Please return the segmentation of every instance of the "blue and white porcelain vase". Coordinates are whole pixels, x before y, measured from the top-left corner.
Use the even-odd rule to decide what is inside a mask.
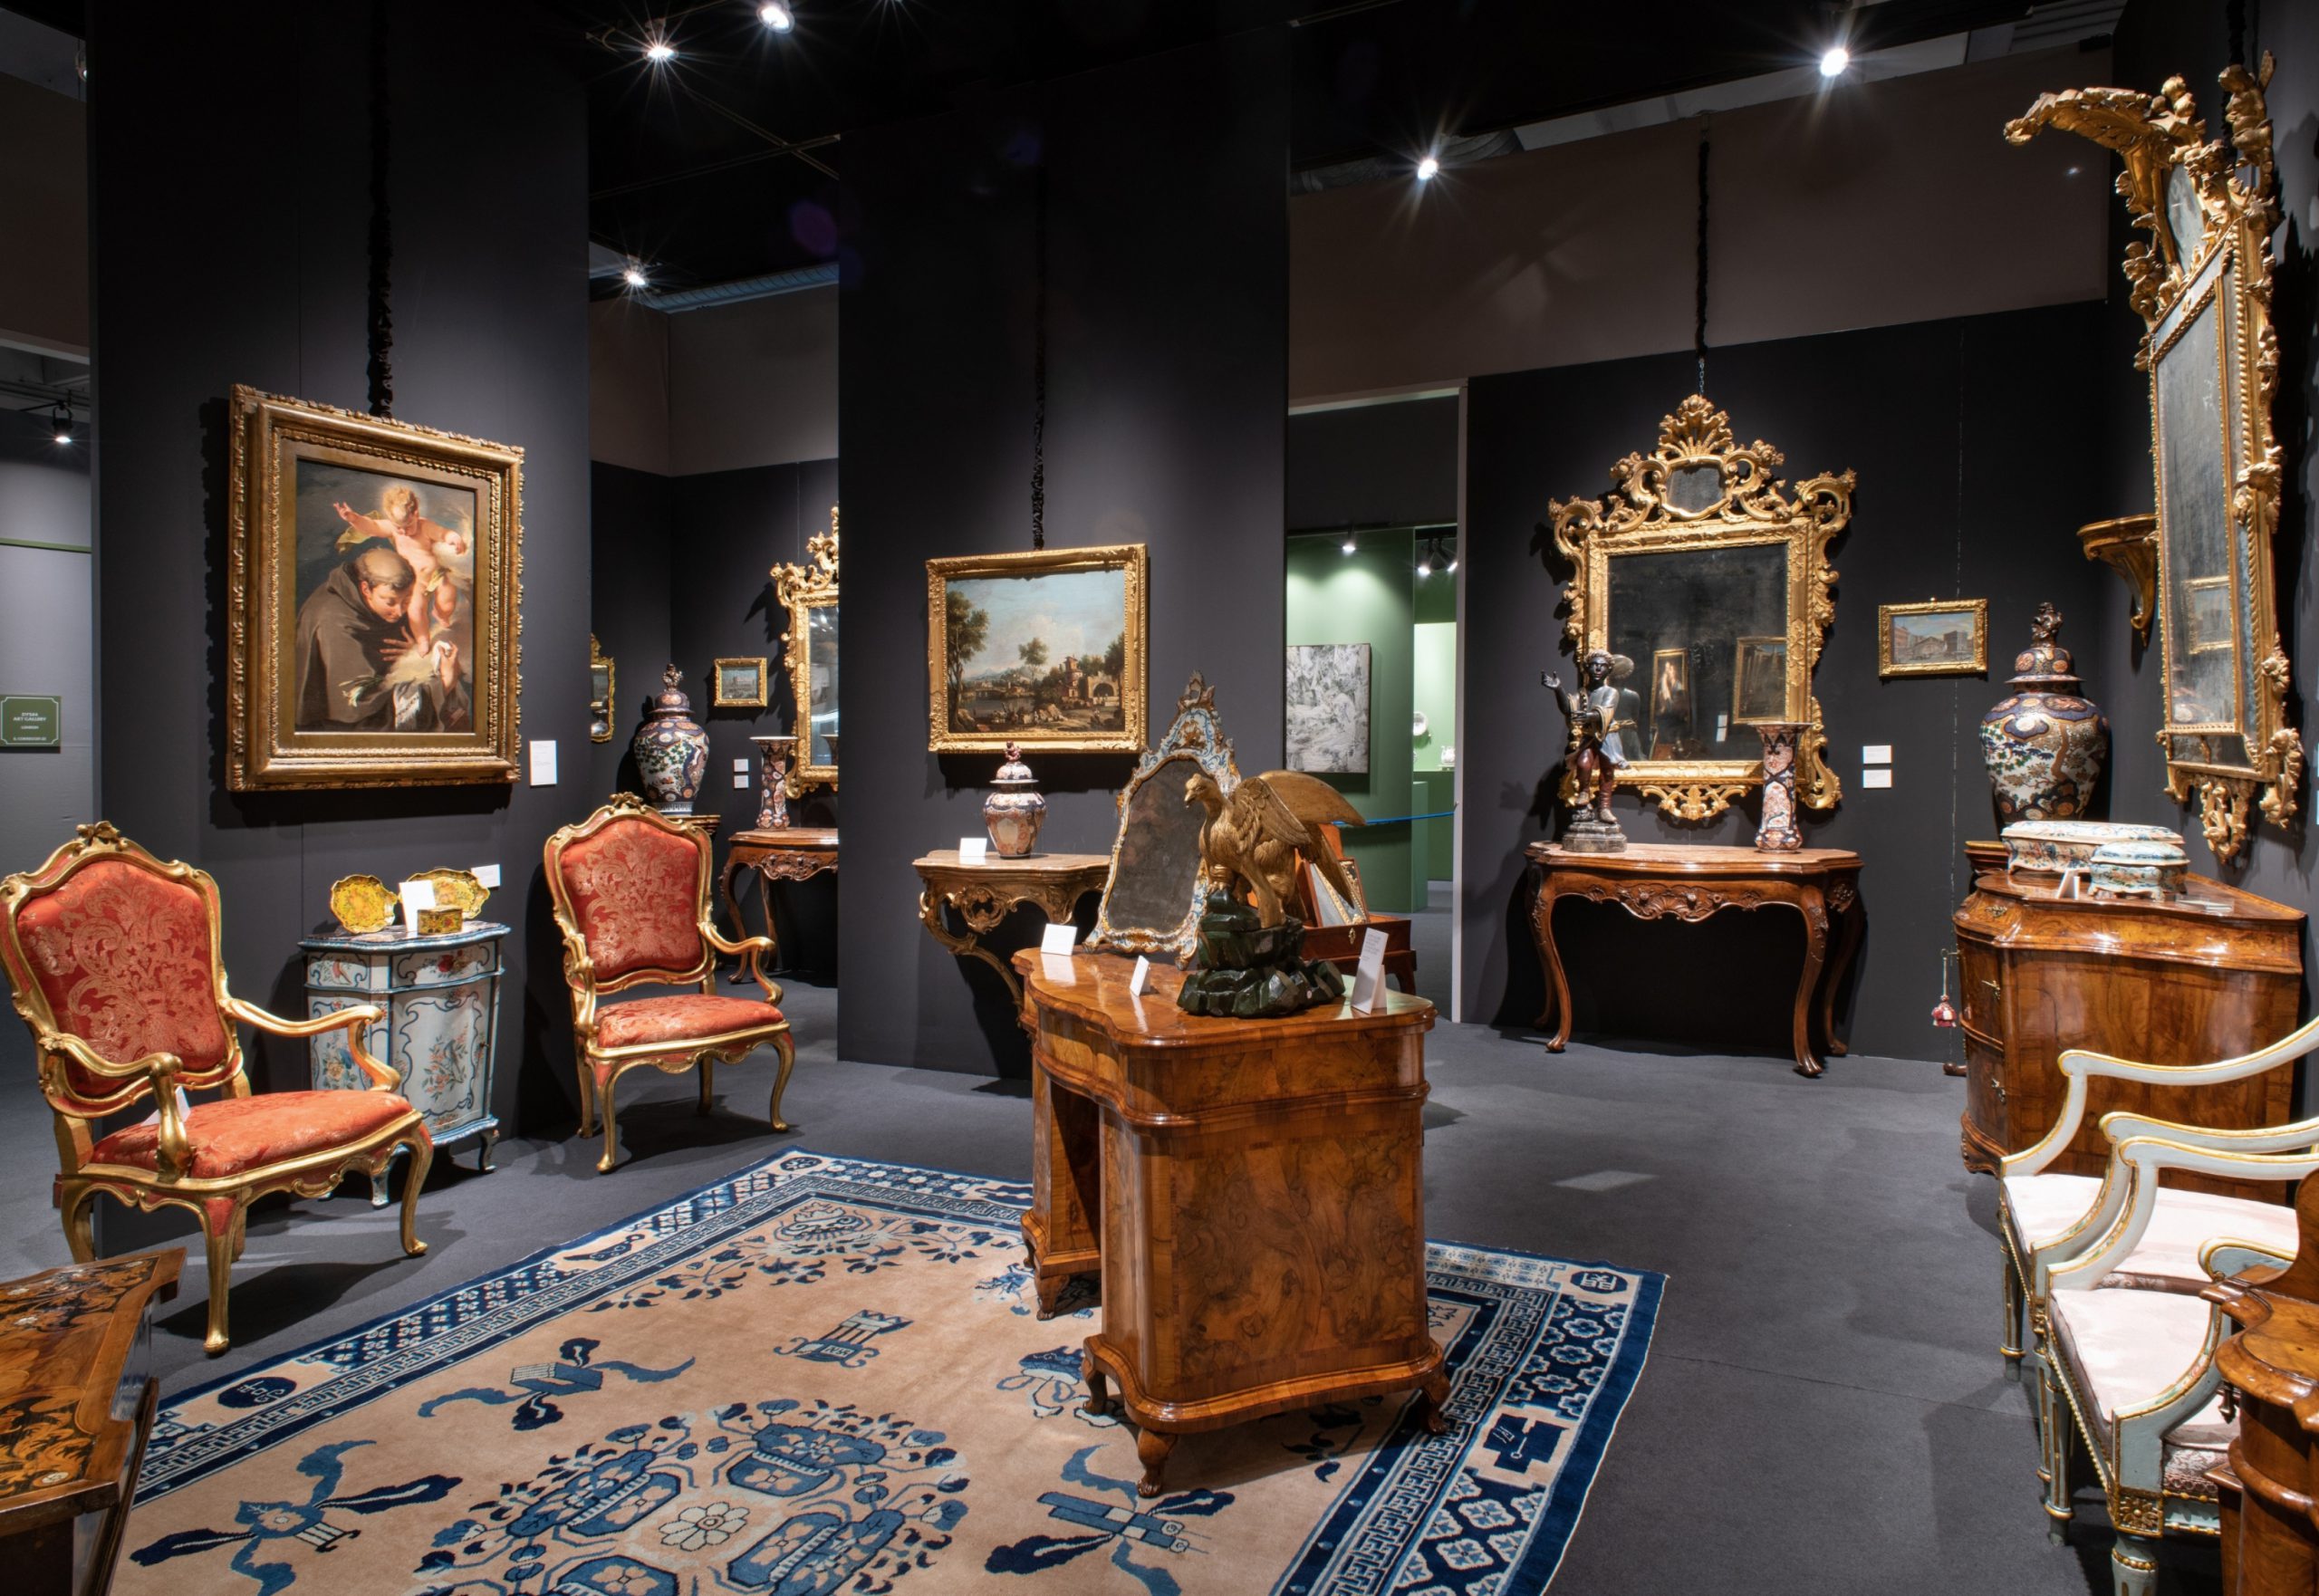
[[[664,686],[632,741],[631,749],[647,797],[664,814],[690,815],[699,790],[708,755],[707,735],[692,717],[680,668],[672,663],[664,670]]]
[[[2064,617],[2049,602],[2041,605],[2033,621],[2033,645],[2016,657],[2012,693],[1982,717],[1980,741],[2001,822],[2074,819],[2086,813],[2109,752],[2109,726],[2100,708],[2076,691],[2080,685],[2069,651],[2055,641]]]

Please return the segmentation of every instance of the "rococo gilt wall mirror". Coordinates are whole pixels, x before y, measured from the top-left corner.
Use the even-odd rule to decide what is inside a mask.
[[[838,780],[839,697],[839,508],[832,505],[829,533],[808,539],[809,565],[784,563],[772,568],[776,601],[787,612],[785,659],[794,707],[793,732],[798,740],[798,761],[791,780],[797,786],[823,783],[834,792]]]
[[[1827,544],[1848,524],[1854,474],[1814,476],[1787,492],[1774,473],[1785,457],[1766,442],[1737,447],[1726,413],[1696,394],[1664,418],[1655,449],[1625,457],[1611,469],[1614,489],[1607,501],[1553,501],[1549,512],[1556,546],[1574,568],[1568,584],[1567,639],[1578,653],[1603,648],[1625,660],[1635,722],[1621,778],[1679,820],[1709,820],[1763,780],[1750,726],[1774,721],[1807,726],[1798,744],[1797,798],[1815,811],[1833,807],[1842,791],[1824,757],[1827,741],[1811,680],[1833,605]]]
[[[1177,717],[1160,742],[1143,755],[1119,798],[1121,822],[1089,947],[1181,958],[1191,951],[1202,904],[1200,832],[1204,812],[1187,800],[1187,784],[1193,774],[1205,772],[1228,793],[1240,781],[1231,745],[1222,733],[1212,690],[1196,672],[1179,702]]]
[[[2080,134],[2123,157],[2117,189],[2151,243],[2131,243],[2123,261],[2132,303],[2148,326],[2136,362],[2151,375],[2162,721],[2170,795],[2199,803],[2202,829],[2218,860],[2228,862],[2244,848],[2257,793],[2263,815],[2280,824],[2294,815],[2305,758],[2298,733],[2285,722],[2289,668],[2276,622],[2272,538],[2279,518],[2281,459],[2271,425],[2279,351],[2271,320],[2271,234],[2277,223],[2272,130],[2263,94],[2273,63],[2266,56],[2259,78],[2236,64],[2220,74],[2231,141],[2210,140],[2182,78],[2170,78],[2157,95],[2099,87],[2042,95],[2005,133],[2020,145],[2050,125]]]

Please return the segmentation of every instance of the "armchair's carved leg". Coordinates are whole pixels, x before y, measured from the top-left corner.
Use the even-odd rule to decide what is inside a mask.
[[[1139,1430],[1137,1447],[1139,1458],[1145,1469],[1137,1487],[1138,1496],[1147,1499],[1158,1496],[1163,1491],[1162,1480],[1167,1462],[1178,1440],[1178,1436],[1147,1428]]]
[[[598,1173],[608,1173],[614,1168],[616,1158],[616,1131],[614,1097],[617,1082],[617,1075],[609,1075],[601,1084],[600,1107],[602,1123],[603,1149],[597,1165]]]
[[[416,1215],[419,1197],[430,1167],[433,1155],[432,1141],[421,1139],[410,1143],[410,1160],[406,1174],[400,1224],[400,1241],[406,1255],[418,1256],[427,1253],[427,1245],[416,1234]]]
[[[595,1129],[596,1094],[594,1084],[594,1066],[582,1049],[576,1062],[581,1121],[576,1133],[582,1137],[592,1134]]]
[[[207,1257],[208,1299],[205,1352],[211,1357],[229,1350],[228,1309],[231,1266],[237,1254],[236,1240],[239,1232],[243,1210],[237,1202],[231,1216],[221,1224],[213,1213],[204,1213]]]
[[[91,1207],[96,1194],[93,1188],[83,1187],[65,1198],[62,1217],[70,1255],[75,1263],[86,1264],[95,1261],[91,1223]]]
[[[698,1062],[698,1100],[697,1112],[706,1117],[711,1110],[711,1105],[715,1063],[715,1057],[704,1055]]]
[[[245,1253],[247,1207],[242,1207],[236,1208],[234,1215],[231,1231],[233,1261],[238,1263]]]
[[[2120,1533],[2116,1537],[2111,1555],[2115,1596],[2155,1596],[2157,1572],[2157,1543],[2153,1538]]]
[[[786,1132],[793,1128],[783,1117],[781,1107],[783,1096],[794,1068],[794,1041],[788,1033],[783,1032],[773,1040],[779,1060],[778,1072],[773,1092],[770,1116],[772,1129],[776,1132]]]
[[[2072,1514],[2070,1467],[2074,1421],[2050,1368],[2041,1369],[2039,1411],[2046,1481],[2044,1506],[2048,1518],[2048,1538],[2057,1543],[2066,1543]]]
[[[2004,1330],[2000,1351],[2006,1360],[2006,1372],[2008,1379],[2017,1382],[2022,1377],[2024,1293],[2011,1259],[2000,1247]]]

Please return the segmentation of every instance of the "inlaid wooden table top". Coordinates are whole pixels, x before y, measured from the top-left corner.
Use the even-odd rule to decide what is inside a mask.
[[[1198,1048],[1227,1044],[1236,1036],[1283,1039],[1333,1032],[1349,1035],[1378,1030],[1430,1029],[1436,1012],[1430,1000],[1387,988],[1384,1007],[1374,1013],[1354,1012],[1348,999],[1337,1005],[1317,1006],[1292,1015],[1257,1019],[1198,1015],[1182,1011],[1176,1000],[1186,974],[1169,966],[1152,965],[1150,987],[1139,996],[1128,990],[1136,960],[1120,955],[1083,952],[1068,957],[1045,955],[1030,947],[1015,953],[1012,962],[1024,979],[1026,993],[1049,1008],[1094,1024],[1131,1047]]]
[[[930,879],[937,874],[963,873],[984,879],[1066,877],[1090,870],[1108,874],[1110,861],[1108,855],[1039,851],[1027,856],[1007,857],[993,852],[977,863],[963,860],[955,850],[944,850],[927,854],[913,862],[920,876]]]
[[[794,826],[784,828],[746,830],[736,833],[731,840],[733,844],[761,848],[767,847],[796,851],[836,851],[839,841],[839,828]]]
[[[1714,875],[1810,874],[1861,867],[1861,856],[1848,850],[1812,848],[1784,851],[1763,851],[1750,846],[1631,842],[1623,853],[1575,852],[1557,843],[1540,841],[1525,846],[1527,857],[1551,866],[1638,873]]]

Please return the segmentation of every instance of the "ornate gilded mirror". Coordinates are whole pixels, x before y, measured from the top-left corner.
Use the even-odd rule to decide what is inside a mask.
[[[2221,73],[2231,142],[2210,141],[2182,78],[2170,78],[2156,96],[2102,87],[2042,95],[2005,133],[2020,145],[2049,125],[2077,133],[2121,154],[2125,167],[2116,188],[2152,242],[2130,244],[2124,262],[2132,303],[2148,327],[2136,363],[2150,373],[2156,494],[2156,599],[2169,793],[2181,803],[2198,797],[2203,831],[2218,859],[2228,862],[2245,847],[2254,800],[2276,824],[2295,814],[2305,760],[2299,735],[2285,723],[2285,698],[2290,668],[2276,630],[2271,543],[2279,515],[2281,463],[2271,419],[2279,354],[2270,315],[2271,234],[2277,223],[2272,132],[2263,95],[2273,64],[2266,56],[2259,79],[2237,64]]]
[[[1186,784],[1192,774],[1205,771],[1228,793],[1238,784],[1239,774],[1215,710],[1213,691],[1196,672],[1179,700],[1177,716],[1161,741],[1143,755],[1119,799],[1121,823],[1089,947],[1112,947],[1124,952],[1182,957],[1191,950],[1201,904],[1199,832],[1205,812],[1187,800]]]
[[[591,742],[609,743],[614,736],[614,721],[617,712],[616,661],[601,653],[598,639],[592,633],[590,637],[590,687]]]
[[[1577,652],[1603,648],[1624,660],[1632,755],[1620,779],[1684,821],[1708,820],[1762,781],[1759,747],[1750,727],[1766,722],[1802,723],[1796,793],[1809,808],[1828,809],[1841,797],[1839,782],[1825,762],[1826,737],[1810,681],[1833,611],[1833,572],[1824,562],[1829,541],[1848,524],[1853,473],[1813,477],[1786,492],[1774,472],[1785,457],[1765,441],[1737,447],[1726,413],[1696,394],[1664,418],[1655,449],[1628,456],[1612,467],[1609,501],[1554,501],[1548,507],[1556,546],[1574,568],[1568,584],[1567,639]]]
[[[792,778],[796,786],[820,782],[836,789],[839,725],[839,507],[832,506],[830,531],[809,539],[810,565],[783,564],[772,568],[777,602],[787,611],[785,658],[794,707],[793,732],[798,739],[798,763]]]

